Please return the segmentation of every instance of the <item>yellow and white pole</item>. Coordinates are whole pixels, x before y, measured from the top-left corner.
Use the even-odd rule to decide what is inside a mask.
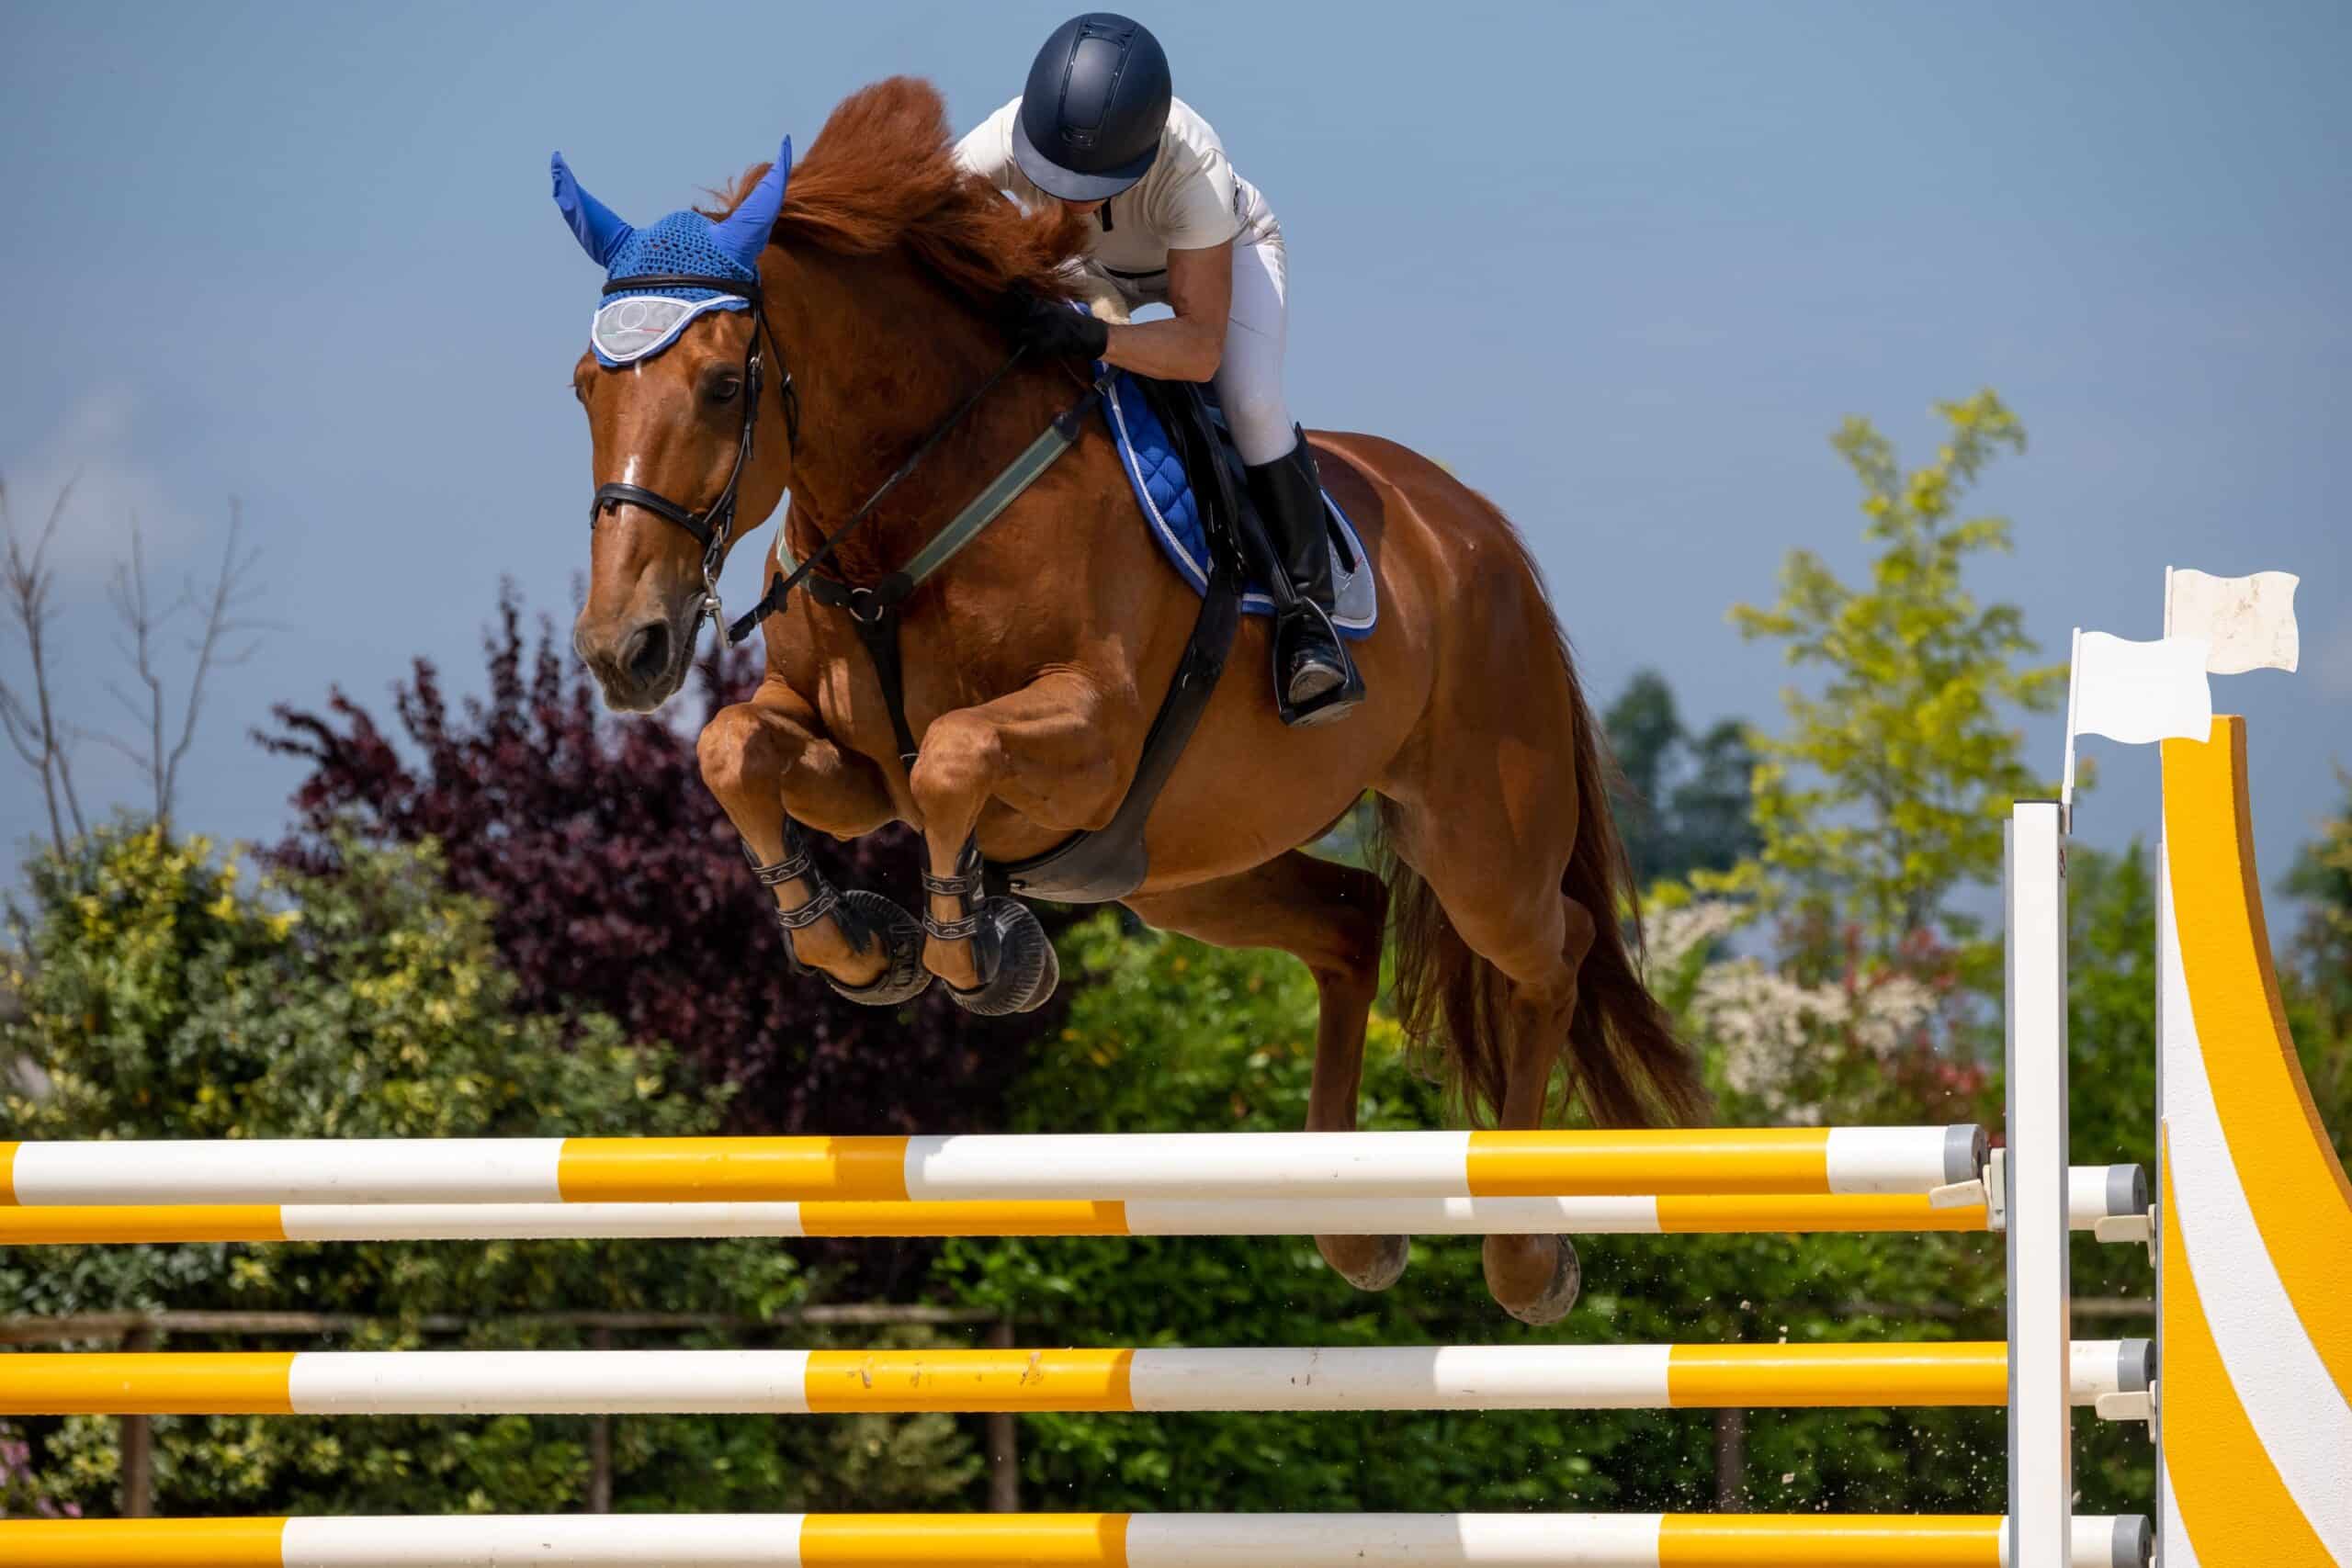
[[[1243,1236],[1322,1235],[1603,1235],[1985,1232],[1992,1224],[1984,1203],[1939,1207],[1924,1195],[1649,1195],[1610,1197],[1313,1198],[1289,1202],[1239,1200],[957,1201],[220,1204],[0,1206],[0,1245],[446,1241],[449,1240],[1004,1236]],[[2139,1166],[2076,1167],[2069,1182],[2073,1229],[2089,1231],[2102,1219],[2147,1212],[2146,1182]]]
[[[1562,1197],[1659,1194],[1919,1195],[1979,1177],[1988,1146],[1981,1127],[1668,1129],[1526,1132],[1416,1132],[824,1137],[142,1141],[0,1144],[0,1204],[47,1205],[788,1201],[1252,1200]]]
[[[2000,1405],[2006,1400],[2006,1345],[1984,1342],[1805,1345],[1540,1345],[1395,1348],[828,1350],[721,1350],[13,1354],[0,1359],[0,1415],[322,1415],[1024,1412],[1054,1411],[1213,1412]],[[2145,1391],[2154,1371],[2148,1341],[2078,1341],[2072,1348],[2071,1401],[2088,1407],[2107,1393]]]
[[[542,1516],[97,1521],[0,1520],[0,1560],[17,1568],[2004,1568],[2001,1516],[1521,1514],[851,1515]],[[2147,1562],[2148,1521],[2137,1517],[2085,1517],[2074,1520],[2072,1568],[2139,1568]]]

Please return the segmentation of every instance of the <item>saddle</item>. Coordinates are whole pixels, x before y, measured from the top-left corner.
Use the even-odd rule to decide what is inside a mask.
[[[1138,396],[1154,417],[1192,479],[1191,494],[1201,542],[1196,575],[1187,572],[1201,594],[1200,611],[1173,677],[1146,738],[1135,774],[1112,820],[1100,829],[1082,830],[1041,855],[1012,863],[989,863],[988,876],[1023,897],[1073,903],[1104,903],[1124,897],[1142,885],[1149,867],[1143,836],[1150,813],[1208,704],[1226,665],[1243,611],[1245,571],[1244,529],[1255,525],[1230,447],[1199,386],[1123,376],[1119,392]],[[1131,462],[1131,446],[1123,440],[1123,458]]]
[[[1103,410],[1147,528],[1171,566],[1199,592],[1205,582],[1209,546],[1204,533],[1193,466],[1170,431],[1158,404],[1130,373],[1120,372],[1103,385]],[[1335,592],[1331,616],[1332,627],[1343,639],[1359,640],[1372,634],[1378,619],[1377,592],[1360,537],[1334,497],[1324,493],[1324,511]],[[1273,615],[1277,603],[1264,586],[1270,573],[1281,570],[1272,559],[1242,462],[1211,389],[1178,387],[1175,392],[1198,392],[1208,411],[1232,492],[1240,499],[1239,534],[1250,575],[1241,604],[1245,615]]]

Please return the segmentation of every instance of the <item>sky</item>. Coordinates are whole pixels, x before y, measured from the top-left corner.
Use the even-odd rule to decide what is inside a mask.
[[[1936,402],[1994,388],[2026,424],[2031,449],[1995,467],[1974,500],[2015,522],[2016,552],[1976,570],[1978,598],[2014,604],[2053,660],[2075,626],[2157,636],[2165,565],[2301,573],[2302,671],[2217,679],[2216,707],[2248,715],[2261,855],[2272,881],[2346,793],[2335,770],[2352,763],[2352,534],[2341,449],[2352,386],[2352,8],[2336,4],[2078,3],[1300,6],[1190,1],[1150,12],[1178,85],[1278,211],[1291,253],[1290,401],[1308,425],[1380,433],[1435,455],[1505,507],[1535,543],[1590,688],[1604,702],[1643,666],[1664,672],[1695,728],[1729,716],[1774,726],[1788,670],[1726,624],[1732,604],[1769,601],[1784,554],[1808,548],[1853,578],[1868,562],[1854,481],[1826,441],[1846,415],[1871,417],[1913,465],[1933,457]],[[121,728],[107,686],[124,674],[104,588],[137,520],[159,585],[209,570],[240,498],[272,626],[254,660],[218,677],[181,793],[180,821],[226,839],[274,837],[298,772],[248,741],[275,702],[316,705],[336,686],[379,711],[415,655],[470,683],[501,579],[565,624],[587,558],[588,436],[568,383],[600,285],[548,197],[551,149],[625,217],[648,221],[817,128],[847,92],[897,72],[934,80],[960,130],[1012,97],[1067,2],[994,4],[130,5],[0,3],[0,467],[22,530],[79,474],[59,552],[62,696],[84,723]],[[2104,848],[2154,831],[2154,755],[2093,741],[2106,765],[2076,830]],[[90,803],[138,803],[138,779],[110,750],[79,756]],[[18,844],[44,820],[27,774],[0,773],[0,837]],[[2030,761],[2055,775],[2063,723],[2025,719]],[[738,552],[729,600],[754,597],[758,551]]]

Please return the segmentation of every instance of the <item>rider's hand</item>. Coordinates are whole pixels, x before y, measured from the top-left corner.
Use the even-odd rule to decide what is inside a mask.
[[[1059,299],[1023,294],[1015,304],[1011,323],[1012,335],[1034,354],[1095,360],[1102,359],[1108,347],[1108,326],[1099,319]]]

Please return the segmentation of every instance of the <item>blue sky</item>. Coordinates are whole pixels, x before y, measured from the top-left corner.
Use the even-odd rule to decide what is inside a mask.
[[[2028,424],[2032,450],[1997,468],[1981,500],[2017,521],[2018,553],[1981,572],[1980,595],[2017,602],[2053,658],[2074,625],[2155,636],[2163,566],[2301,571],[2304,671],[2217,682],[2217,705],[2250,715],[2265,866],[2273,875],[2341,793],[2331,765],[2352,762],[2352,558],[2341,454],[2352,364],[2352,10],[2337,4],[1888,4],[1281,6],[1188,2],[1148,14],[1192,101],[1280,212],[1293,255],[1292,403],[1309,424],[1380,432],[1431,452],[1507,506],[1533,539],[1598,696],[1645,664],[1666,672],[1692,718],[1774,718],[1783,669],[1725,626],[1728,604],[1769,597],[1781,554],[1801,545],[1849,570],[1865,559],[1852,483],[1825,439],[1848,412],[1875,418],[1917,462],[1932,450],[1931,400],[1996,388]],[[502,575],[562,621],[586,556],[587,437],[567,386],[598,285],[548,200],[546,155],[560,146],[592,190],[642,221],[816,128],[847,91],[892,72],[932,77],[962,126],[1010,97],[1065,5],[33,6],[9,0],[0,64],[0,272],[11,304],[0,389],[0,462],[23,527],[70,472],[85,475],[62,555],[69,698],[101,721],[116,659],[102,583],[137,514],[162,574],[200,566],[242,496],[277,626],[257,660],[222,678],[183,794],[183,822],[234,838],[273,834],[295,773],[245,743],[273,701],[316,704],[334,682],[376,705],[418,652],[467,677]],[[2114,750],[2081,831],[2115,845],[2154,822],[2153,757]],[[0,833],[17,842],[40,821],[23,775],[0,784]],[[86,794],[135,799],[126,768],[96,749],[82,759]],[[2030,727],[2033,761],[2055,772],[2059,722]],[[757,573],[747,550],[729,578],[742,599]]]

